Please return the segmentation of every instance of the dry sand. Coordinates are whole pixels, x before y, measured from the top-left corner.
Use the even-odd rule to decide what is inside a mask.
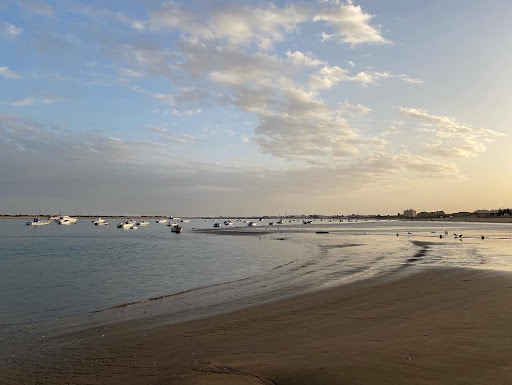
[[[210,318],[174,325],[154,327],[155,322],[143,321],[107,326],[61,337],[56,342],[62,345],[62,357],[53,357],[57,362],[42,367],[35,362],[25,367],[21,364],[0,368],[0,384],[323,384],[512,384],[512,278],[509,274],[474,270],[445,269],[427,271],[395,281],[374,280],[326,290]]]

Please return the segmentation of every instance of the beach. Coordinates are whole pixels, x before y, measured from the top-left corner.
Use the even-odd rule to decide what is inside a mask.
[[[161,320],[144,320],[112,324],[56,337],[47,344],[61,348],[42,363],[32,357],[17,357],[0,370],[0,384],[319,384],[509,384],[512,379],[512,277],[510,273],[467,269],[428,269],[401,277],[376,278],[306,294],[221,315],[172,325],[163,325]]]

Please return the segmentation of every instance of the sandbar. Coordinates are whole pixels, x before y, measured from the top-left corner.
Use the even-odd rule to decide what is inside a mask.
[[[147,320],[114,324],[60,336],[51,341],[61,347],[59,352],[42,363],[28,357],[20,357],[0,367],[0,384],[7,384],[327,384],[511,384],[512,378],[512,277],[509,273],[466,269],[428,269],[398,279],[378,278],[306,294],[217,316],[171,325],[163,325]]]

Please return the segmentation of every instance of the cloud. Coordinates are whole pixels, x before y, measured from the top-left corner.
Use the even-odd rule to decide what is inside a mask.
[[[160,138],[164,140],[172,143],[181,144],[186,144],[195,143],[197,140],[197,138],[193,136],[174,133],[165,128],[152,126],[146,126],[146,130],[159,134]]]
[[[46,95],[48,96],[44,96],[30,97],[18,100],[8,101],[0,101],[0,104],[8,105],[13,106],[19,107],[22,106],[28,106],[38,104],[52,104],[59,101],[60,99],[56,97],[51,95]]]
[[[487,149],[483,143],[491,141],[495,137],[503,136],[503,134],[493,130],[481,128],[477,129],[473,128],[468,124],[461,123],[452,117],[431,115],[426,110],[417,108],[409,107],[408,108],[400,107],[400,112],[404,115],[419,121],[420,125],[422,131],[434,134],[430,141],[426,140],[425,148],[432,154],[447,157],[475,157],[479,153],[483,152]]]
[[[392,123],[387,130],[381,133],[381,136],[388,136],[400,133],[400,126],[401,128],[404,124],[404,122],[402,121],[393,121]]]
[[[351,104],[346,101],[347,102],[341,103],[339,104],[338,111],[341,113],[347,113],[352,115],[356,115],[360,116],[369,114],[372,110],[371,108],[364,106],[360,104],[355,105]]]
[[[9,69],[9,67],[5,66],[0,66],[0,76],[3,76],[4,78],[11,79],[20,79],[22,76],[19,74]]]
[[[397,77],[408,83],[415,84],[422,84],[425,82],[422,80],[417,78],[413,78],[405,74],[404,74],[397,76]]]
[[[311,162],[309,167],[292,166],[283,168],[257,166],[236,161],[223,161],[217,164],[196,162],[193,155],[178,152],[175,145],[189,143],[196,139],[156,126],[146,127],[160,137],[156,142],[134,142],[90,132],[78,132],[7,114],[0,114],[0,162],[11,165],[0,169],[0,178],[3,182],[2,201],[12,200],[11,209],[28,211],[35,210],[88,212],[92,209],[112,214],[131,214],[135,210],[143,210],[139,214],[158,211],[167,204],[170,194],[177,194],[174,202],[187,211],[187,215],[218,215],[225,211],[246,212],[249,199],[257,210],[277,210],[297,199],[296,206],[308,211],[304,203],[333,193],[337,200],[341,194],[368,186],[394,186],[406,176],[411,180],[419,178],[445,178],[449,180],[464,178],[453,164],[405,152],[394,154],[382,151],[374,151],[350,157],[344,164],[331,165]],[[320,143],[316,141],[310,149],[314,157]],[[279,197],[268,206],[268,195]],[[210,191],[222,191],[222,196],[211,196]],[[286,189],[284,197],[285,201],[280,201],[281,194],[275,194]],[[251,138],[243,136],[243,142],[250,142]],[[304,190],[304,181],[308,182],[308,188]],[[101,192],[102,200],[96,199]],[[314,203],[311,208],[320,207]]]
[[[374,16],[364,12],[359,5],[355,5],[349,0],[345,3],[335,0],[323,2],[322,10],[319,10],[313,18],[314,21],[323,21],[335,31],[337,40],[354,46],[367,43],[372,44],[387,44],[390,42],[383,37],[378,29],[370,25],[370,23]],[[324,33],[321,40],[327,40],[335,36]]]
[[[8,39],[13,38],[19,35],[24,30],[21,28],[6,22],[0,22],[0,38],[3,39]]]

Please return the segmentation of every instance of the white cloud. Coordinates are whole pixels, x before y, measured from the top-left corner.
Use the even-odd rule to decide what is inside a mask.
[[[5,39],[7,39],[15,37],[19,35],[24,30],[21,28],[6,22],[0,22],[0,38]]]
[[[351,104],[346,101],[347,102],[341,103],[339,105],[338,111],[341,113],[348,113],[354,115],[358,115],[360,116],[369,114],[372,110],[371,108],[364,106],[360,104],[354,105]]]
[[[362,71],[353,76],[349,77],[348,80],[353,81],[360,84],[364,86],[374,83],[378,80],[381,79],[385,79],[393,77],[393,75],[387,72],[367,71]]]
[[[184,134],[180,134],[170,131],[165,128],[153,126],[148,126],[145,128],[149,131],[159,134],[160,138],[168,142],[179,144],[186,144],[195,143],[197,140],[197,138],[191,135]]]
[[[491,141],[494,137],[503,136],[503,134],[493,130],[481,128],[477,129],[473,128],[468,124],[461,123],[452,117],[431,115],[422,109],[409,107],[409,108],[400,107],[400,112],[406,116],[414,119],[419,120],[422,131],[433,134],[432,139],[426,141],[425,146],[428,151],[435,155],[450,157],[475,157],[479,153],[484,152],[486,148],[483,143]]]
[[[326,63],[320,60],[314,59],[313,59],[311,53],[305,53],[298,51],[287,51],[286,55],[287,55],[289,61],[293,63],[294,64],[306,67],[317,67],[324,64]]]
[[[0,66],[0,76],[3,76],[4,78],[11,79],[20,79],[22,76],[19,74],[9,69],[9,67],[5,66]]]
[[[332,87],[341,81],[349,79],[348,71],[347,69],[343,69],[337,66],[324,66],[311,76],[309,86],[313,89],[327,89]]]
[[[351,0],[344,3],[337,0],[324,2],[321,10],[317,12],[313,19],[315,21],[324,21],[336,32],[338,40],[344,43],[347,43],[353,46],[366,43],[375,44],[386,44],[390,42],[383,37],[378,29],[369,24],[374,16],[364,12],[359,5],[354,5]],[[325,33],[321,40],[325,40],[333,36]]]
[[[413,84],[422,84],[425,82],[422,80],[417,78],[413,78],[405,74],[401,74],[403,75],[399,75],[398,78],[399,78],[406,82]]]

